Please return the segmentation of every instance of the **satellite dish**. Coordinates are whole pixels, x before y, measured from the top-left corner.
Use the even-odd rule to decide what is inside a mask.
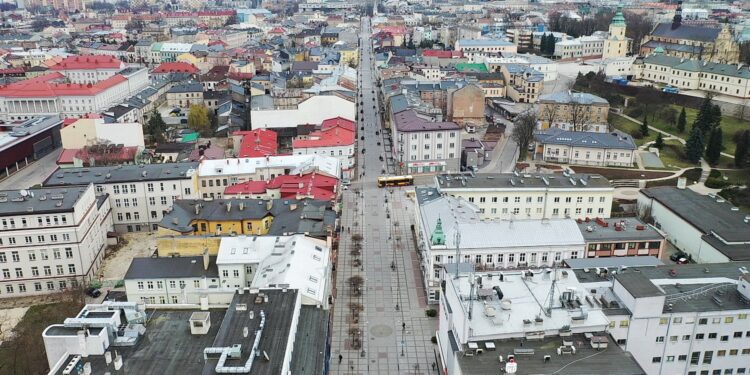
[[[27,190],[23,189],[21,191],[20,189],[20,194],[22,197],[26,197],[30,194],[29,193]]]

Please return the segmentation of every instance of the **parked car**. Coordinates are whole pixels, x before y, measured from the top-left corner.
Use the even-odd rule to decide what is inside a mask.
[[[686,254],[684,252],[680,251],[678,251],[670,256],[670,260],[676,262],[681,258],[686,258]]]
[[[101,295],[101,291],[98,289],[93,287],[89,287],[88,289],[87,287],[86,294],[89,296],[93,298],[96,298],[100,296]]]

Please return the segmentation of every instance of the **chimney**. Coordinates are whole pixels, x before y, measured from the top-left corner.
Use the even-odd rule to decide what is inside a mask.
[[[295,203],[291,203],[289,207],[290,207],[290,211],[292,211],[296,210],[297,206],[297,204]]]
[[[202,254],[203,262],[204,271],[205,270],[207,270],[209,266],[209,253],[207,248],[205,249],[204,250]]]
[[[194,207],[194,211],[195,215],[199,215],[200,214],[200,210],[201,208],[199,203],[196,203]]]
[[[240,201],[242,202],[239,202],[238,207],[239,205],[239,210],[242,211],[244,210],[244,202]]]
[[[269,211],[272,209],[273,205],[273,200],[268,200],[266,203],[266,210]]]

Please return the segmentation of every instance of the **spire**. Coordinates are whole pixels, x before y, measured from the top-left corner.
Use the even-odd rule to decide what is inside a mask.
[[[442,228],[442,223],[440,218],[438,218],[435,229],[434,230],[431,236],[431,241],[432,245],[445,245],[445,235]]]
[[[681,26],[682,18],[682,1],[680,0],[677,3],[677,9],[676,9],[672,24],[672,29],[676,29]]]

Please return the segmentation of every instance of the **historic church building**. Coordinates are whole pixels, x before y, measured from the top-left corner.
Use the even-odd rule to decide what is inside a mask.
[[[645,37],[641,45],[640,54],[645,56],[655,52],[670,56],[721,63],[732,64],[739,62],[739,45],[733,36],[730,26],[725,24],[722,28],[696,25],[682,24],[681,5],[678,5],[673,21],[657,24],[651,34]]]

